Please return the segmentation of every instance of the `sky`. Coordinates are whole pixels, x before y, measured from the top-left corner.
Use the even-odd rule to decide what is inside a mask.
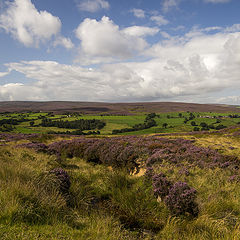
[[[240,105],[240,0],[82,0],[0,0],[0,101],[88,101],[111,102],[136,102],[155,101],[229,104]]]

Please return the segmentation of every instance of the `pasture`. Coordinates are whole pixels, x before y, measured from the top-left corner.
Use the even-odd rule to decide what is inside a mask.
[[[50,114],[46,112],[39,113],[16,113],[0,114],[0,121],[4,119],[14,119],[19,120],[24,119],[24,121],[19,123],[9,132],[16,133],[46,133],[54,131],[59,132],[74,131],[71,129],[67,129],[52,127],[41,127],[41,122],[43,117],[56,121],[60,120],[65,121],[72,121],[82,119],[88,120],[95,119],[103,121],[107,125],[99,131],[101,135],[111,135],[114,129],[121,129],[133,127],[134,125],[143,123],[148,113],[139,113],[135,115],[108,115],[100,114],[96,115],[86,114]],[[169,113],[156,113],[157,115],[154,119],[156,122],[156,126],[146,129],[135,131],[120,133],[120,135],[133,135],[150,134],[163,133],[186,132],[190,132],[194,130],[194,126],[190,122],[194,121],[198,127],[203,121],[208,125],[212,125],[216,126],[220,124],[227,127],[234,126],[240,122],[240,115],[236,118],[230,118],[229,115],[238,114],[233,112],[222,113],[210,112],[171,112]],[[185,119],[190,117],[192,113],[195,118],[184,123]],[[34,126],[31,126],[30,122],[34,122]],[[5,132],[1,128],[0,132]],[[165,128],[163,124],[167,124]]]

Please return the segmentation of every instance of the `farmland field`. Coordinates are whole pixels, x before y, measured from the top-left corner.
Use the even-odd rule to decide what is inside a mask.
[[[198,240],[217,239],[240,239],[240,164],[239,160],[240,148],[240,119],[237,112],[203,112],[193,111],[159,112],[139,112],[127,115],[78,113],[24,112],[1,113],[0,118],[1,124],[0,147],[0,239],[8,240],[29,239],[67,239],[94,239],[98,240],[113,239],[131,240],[140,239],[190,239]],[[97,129],[94,124],[90,130],[83,130],[84,135],[70,135],[77,129],[70,129],[66,122],[80,121],[85,124],[94,119],[101,121],[93,123],[106,123]],[[62,121],[62,127],[53,127],[56,121]],[[113,130],[127,129],[121,133],[112,134]],[[51,132],[61,132],[61,134],[47,134]],[[149,120],[153,122],[154,126],[148,125]]]
[[[6,132],[21,133],[47,133],[53,131],[57,132],[59,131],[61,132],[72,131],[72,129],[68,129],[53,127],[43,127],[40,125],[43,117],[56,121],[62,120],[63,121],[73,121],[83,119],[87,120],[94,119],[102,121],[106,123],[105,127],[99,131],[101,135],[107,135],[111,134],[114,129],[120,129],[133,127],[134,125],[143,123],[148,113],[139,113],[136,115],[126,115],[122,116],[116,115],[104,115],[78,114],[72,115],[66,114],[56,115],[42,112],[44,113],[16,113],[0,114],[0,121],[4,119],[14,119],[19,120],[24,119],[24,121],[20,122],[11,129],[11,131]],[[184,132],[188,132],[193,131],[195,125],[196,126],[200,126],[201,123],[204,122],[208,125],[214,125],[216,126],[220,124],[227,127],[234,126],[240,122],[240,116],[235,118],[230,118],[229,115],[238,114],[232,112],[224,113],[202,112],[172,112],[168,113],[157,113],[157,115],[154,119],[156,122],[156,126],[146,129],[135,131],[120,133],[122,135],[135,135],[144,134],[165,133]],[[184,124],[184,120],[189,118],[191,113],[195,117]],[[0,132],[4,132],[4,128],[0,128]],[[196,122],[194,126],[191,123],[192,121]],[[167,125],[166,127],[162,127],[165,122]],[[33,126],[30,125],[30,122],[34,122]],[[180,113],[181,117],[178,117]],[[220,122],[216,122],[217,119]]]

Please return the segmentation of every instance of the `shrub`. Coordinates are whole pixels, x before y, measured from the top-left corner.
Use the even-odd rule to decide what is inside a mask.
[[[63,194],[68,194],[69,192],[70,187],[71,185],[70,178],[67,172],[61,168],[56,168],[52,170],[51,169],[50,174],[54,174],[57,178],[59,185],[59,191]]]
[[[188,186],[187,183],[183,182],[176,182],[169,190],[169,194],[165,197],[164,201],[171,213],[175,215],[183,215],[186,213],[188,213],[193,216],[197,216],[199,212],[198,206],[196,202],[195,203],[196,195],[196,191],[195,189]]]
[[[168,195],[169,191],[170,187],[171,189],[172,184],[166,177],[163,173],[161,173],[153,176],[152,180],[153,182],[153,186],[154,194],[156,197],[160,197],[162,200]]]
[[[146,179],[151,180],[154,174],[154,169],[151,167],[147,167],[146,171],[144,175]]]
[[[208,126],[207,123],[203,122],[202,123],[201,121],[200,126],[204,128]]]
[[[192,126],[196,126],[196,122],[194,121],[192,121],[191,124]]]
[[[221,124],[217,126],[216,125],[216,130],[218,130],[226,128],[227,127]]]

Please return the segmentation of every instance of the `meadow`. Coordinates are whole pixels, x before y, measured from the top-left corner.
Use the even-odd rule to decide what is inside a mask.
[[[27,119],[18,124],[13,131],[0,133],[0,240],[34,239],[85,239],[122,239],[126,240],[143,239],[196,239],[240,239],[240,166],[239,162],[240,146],[240,131],[239,118],[228,117],[235,113],[185,112],[174,112],[170,113],[158,113],[154,119],[158,125],[139,131],[128,132],[112,135],[112,130],[132,127],[137,124],[143,123],[148,113],[124,116],[88,115],[51,115],[47,113],[20,113],[2,114],[0,119]],[[40,123],[43,116],[57,120],[96,119],[103,120],[106,124],[99,135],[80,136],[47,134],[49,127],[29,126],[32,120],[36,126]],[[198,126],[203,122],[216,125],[222,124],[227,127],[220,130],[193,131],[192,120]],[[185,118],[189,118],[193,114],[195,118],[184,123]],[[60,127],[59,131],[69,131]]]
[[[96,115],[86,114],[50,114],[46,112],[35,113],[29,112],[31,113],[16,113],[0,114],[0,121],[4,119],[25,119],[25,121],[21,122],[16,125],[14,125],[10,132],[17,133],[25,133],[29,134],[34,133],[47,133],[53,131],[59,132],[74,131],[71,129],[65,129],[53,127],[43,127],[39,125],[41,122],[43,117],[53,120],[58,121],[60,120],[65,121],[73,121],[81,119],[87,120],[94,119],[102,121],[107,124],[104,128],[100,130],[100,135],[110,135],[114,129],[122,129],[132,127],[137,124],[143,123],[148,113],[140,113],[133,115],[108,115],[100,114]],[[157,115],[154,119],[157,125],[150,128],[137,131],[131,132],[120,133],[120,135],[138,135],[147,134],[164,133],[185,132],[189,132],[194,130],[194,126],[190,125],[193,120],[198,127],[203,121],[209,125],[223,125],[227,127],[233,126],[240,122],[240,116],[235,118],[230,118],[229,115],[238,115],[237,113],[229,112],[224,113],[208,112],[171,112],[169,113],[157,113]],[[191,114],[195,117],[191,120],[189,120],[184,124],[184,120],[189,118]],[[34,122],[34,126],[31,126],[30,122]],[[167,123],[166,127],[162,126]],[[4,132],[0,127],[0,131]],[[217,118],[219,122],[216,123]]]

